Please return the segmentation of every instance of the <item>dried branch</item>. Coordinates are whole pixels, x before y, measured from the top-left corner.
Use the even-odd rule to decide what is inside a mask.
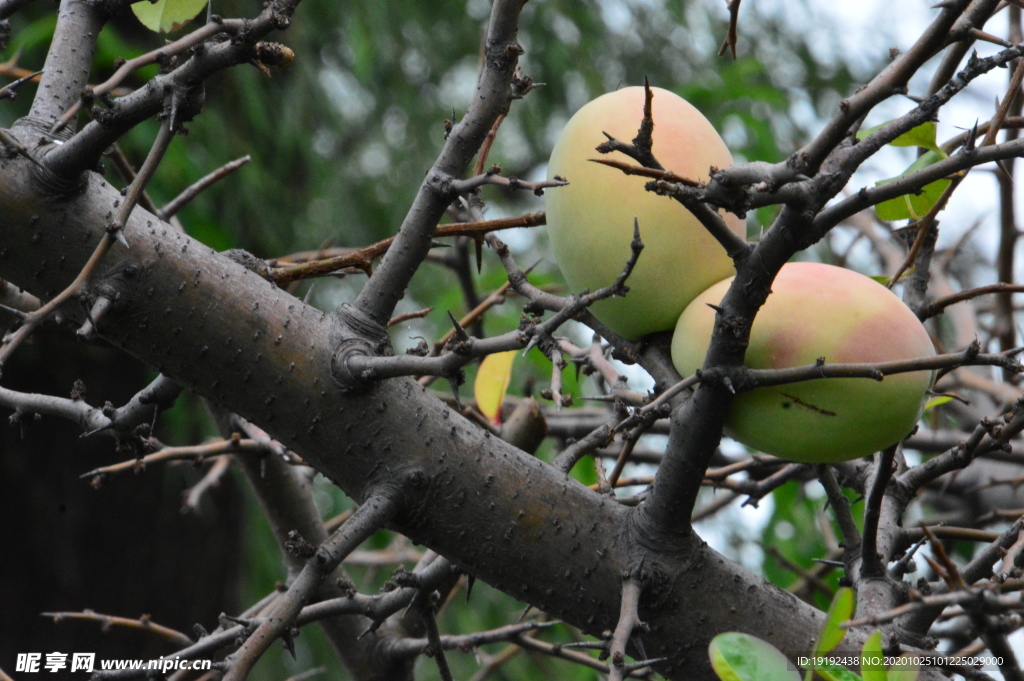
[[[967,438],[942,454],[908,470],[899,476],[900,483],[911,490],[916,490],[947,473],[965,467],[978,456],[989,451],[1005,449],[1013,438],[1024,429],[1024,398],[1018,398],[1010,414],[1002,419],[1002,425],[984,418]]]
[[[430,598],[430,594],[421,590],[413,604],[419,611],[425,628],[427,632],[427,646],[422,648],[424,653],[435,660],[442,681],[454,681],[444,653],[445,648],[438,629],[434,610]]]
[[[374,356],[354,354],[347,359],[347,369],[350,374],[366,382],[402,376],[433,376],[449,377],[475,358],[510,350],[530,348],[552,333],[566,321],[575,317],[598,300],[624,295],[626,281],[633,269],[644,246],[636,236],[631,245],[632,253],[617,280],[610,285],[591,294],[586,292],[570,298],[568,304],[548,319],[499,336],[483,339],[472,338],[463,332],[463,338],[456,337],[453,351],[437,357],[409,355],[399,356]],[[497,241],[493,234],[488,238]]]
[[[36,72],[30,73],[1,88],[0,89],[0,100],[7,99],[15,99],[17,88],[26,83],[32,81],[43,73],[41,70]]]
[[[925,30],[911,48],[899,55],[864,87],[852,96],[843,100],[837,111],[819,134],[807,145],[793,156],[808,175],[817,170],[826,157],[840,144],[851,128],[879,103],[894,93],[905,89],[911,77],[944,46],[951,28],[969,4],[969,0],[952,0],[943,4],[937,17]]]
[[[922,307],[918,314],[922,321],[940,314],[949,306],[985,295],[995,293],[1019,293],[1024,292],[1024,285],[1008,283],[999,283],[966,290],[938,299]]]
[[[128,471],[139,472],[154,464],[172,461],[191,461],[200,464],[211,458],[218,457],[228,454],[253,454],[264,456],[273,454],[272,448],[261,441],[250,439],[242,439],[238,434],[234,437],[199,445],[164,447],[154,453],[135,459],[97,468],[80,475],[81,479],[91,479],[95,485],[112,475]]]
[[[695,524],[711,517],[728,506],[742,495],[735,492],[725,492],[717,495],[714,500],[695,510],[691,518],[691,523]]]
[[[784,569],[797,575],[799,579],[793,584],[787,587],[787,592],[796,593],[808,586],[823,595],[830,600],[834,597],[835,591],[817,575],[785,557],[776,547],[762,544],[762,549],[776,561]]]
[[[599,427],[582,439],[568,446],[552,460],[551,466],[567,475],[582,457],[610,443],[614,437],[613,427],[619,416],[614,416],[608,423]]]
[[[80,612],[47,612],[41,613],[42,616],[52,618],[55,624],[68,620],[90,621],[99,624],[104,633],[113,628],[121,628],[144,631],[173,644],[179,646],[186,646],[193,645],[194,641],[186,635],[176,630],[158,624],[146,617],[135,619],[106,615],[87,610]]]
[[[656,178],[654,182],[648,184],[647,189],[655,193],[674,198],[691,212],[723,247],[729,257],[735,261],[744,259],[750,252],[753,246],[729,227],[718,213],[707,205],[702,198],[706,185],[676,175],[670,171],[634,166],[612,159],[592,159],[592,161],[616,168],[628,175],[641,175]]]
[[[433,307],[429,307],[420,310],[408,313],[397,315],[389,320],[387,327],[390,328],[410,320],[424,318],[436,309]]]
[[[521,634],[548,629],[562,623],[555,621],[530,621],[496,628],[489,630],[454,636],[450,635],[438,636],[435,643],[428,639],[405,639],[397,641],[389,645],[388,652],[395,655],[413,657],[423,653],[425,648],[436,646],[440,650],[455,650],[467,652],[481,646],[491,644],[503,642],[515,642]]]
[[[125,184],[129,185],[135,181],[137,172],[122,150],[120,144],[114,143],[103,153],[111,162],[117,172],[121,177]],[[144,190],[139,197],[137,204],[147,211],[155,215],[158,210],[146,191]]]
[[[370,271],[372,261],[386,254],[397,237],[392,237],[360,249],[347,250],[341,253],[324,257],[330,251],[317,251],[289,256],[268,261],[270,280],[280,284],[332,273],[345,268],[354,267],[366,272]],[[546,215],[542,211],[517,217],[466,223],[455,223],[437,226],[433,233],[433,237],[476,236],[503,229],[539,226],[546,224]]]
[[[536,182],[532,182],[521,180],[515,177],[504,177],[500,175],[501,167],[496,165],[484,173],[462,180],[452,182],[452,190],[457,195],[469,195],[484,186],[490,185],[503,187],[513,190],[527,190],[538,196],[542,196],[545,189],[549,188],[567,186],[569,182],[558,179]]]
[[[859,548],[861,543],[861,536],[852,514],[849,500],[842,491],[829,465],[823,464],[816,466],[819,480],[824,488],[829,502],[833,509],[846,547],[853,549]]]
[[[787,482],[804,474],[808,471],[808,466],[804,464],[791,463],[786,465],[774,473],[761,480],[735,480],[729,479],[714,481],[710,484],[716,487],[721,487],[749,497],[744,503],[756,506],[758,501]]]
[[[564,298],[547,292],[532,285],[528,280],[526,274],[516,263],[508,247],[493,234],[488,234],[485,238],[508,273],[511,287],[535,306],[545,310],[561,312],[577,304],[578,298]],[[639,362],[654,378],[659,378],[665,374],[658,366],[646,361],[649,357],[642,350],[641,344],[628,341],[609,329],[584,307],[575,312],[575,318],[589,327],[613,346],[621,358],[631,362]],[[630,248],[640,242],[635,238]],[[624,294],[621,290],[619,295]]]
[[[198,513],[202,497],[210,490],[219,486],[222,478],[230,469],[231,459],[227,457],[219,457],[214,463],[199,482],[194,485],[184,493],[184,499],[182,507],[182,512],[193,513]]]

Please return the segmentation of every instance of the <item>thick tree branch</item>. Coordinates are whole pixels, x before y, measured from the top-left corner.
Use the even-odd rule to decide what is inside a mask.
[[[57,176],[72,177],[94,166],[106,148],[139,123],[157,114],[167,106],[176,110],[181,120],[187,120],[196,114],[201,106],[201,86],[212,74],[255,58],[257,41],[270,32],[287,28],[299,0],[273,0],[255,20],[245,22],[246,29],[244,39],[216,43],[206,42],[202,50],[193,50],[193,55],[183,64],[170,73],[154,77],[143,87],[115,101],[109,109],[95,111],[97,118],[64,144],[55,148],[47,146],[44,161],[48,169]],[[77,100],[77,89],[74,98],[66,101],[54,116],[53,121]],[[171,101],[166,101],[169,92]]]
[[[619,572],[632,562],[618,538],[631,511],[597,494],[469,423],[407,378],[381,382],[367,392],[345,395],[333,382],[331,366],[337,337],[333,318],[307,306],[250,271],[137,209],[124,229],[132,249],[115,244],[108,257],[139,269],[126,305],[109,317],[100,331],[107,340],[144,358],[176,382],[261,425],[359,501],[379,482],[411,469],[425,471],[425,485],[414,494],[417,511],[394,520],[394,528],[445,555],[479,578],[595,633],[612,628],[618,616]],[[674,643],[683,639],[706,645],[710,630],[741,630],[765,636],[781,649],[805,649],[807,635],[820,627],[821,614],[712,553],[695,538],[671,545],[668,564],[650,557],[653,594],[663,593],[665,575],[700,577],[705,589],[669,591],[658,612],[644,616],[652,628],[645,641],[652,655],[680,655],[664,665],[667,674],[688,678],[713,678],[704,657],[682,656]],[[104,217],[120,193],[92,174],[82,195],[57,202],[38,190],[24,170],[32,164],[17,158],[0,168],[0,223],[6,247],[14,254],[37,253],[38,244],[53,244],[69,262],[67,268],[39,268],[31,256],[0,258],[0,276],[45,298],[57,294],[103,234]],[[748,587],[773,603],[784,604],[785,617],[753,617]],[[515,538],[514,544],[468,540],[495,531]],[[69,231],[90,235],[90,241],[61,239]],[[702,623],[691,617],[698,610],[708,615]]]
[[[362,542],[384,526],[399,510],[398,489],[391,489],[373,493],[339,529],[319,546],[308,559],[305,566],[267,617],[247,639],[240,649],[224,660],[228,666],[224,681],[243,681],[260,657],[279,636],[286,633],[295,623],[298,615],[308,599],[319,589],[321,584],[340,564],[342,560]]]
[[[76,102],[87,83],[92,67],[97,37],[106,20],[106,5],[85,0],[62,0],[52,43],[45,62],[41,81],[29,113],[29,118],[37,127],[48,127]]]
[[[450,184],[464,175],[498,117],[506,113],[514,97],[513,78],[522,49],[517,42],[519,15],[525,0],[498,0],[493,4],[485,46],[485,65],[478,82],[476,95],[465,117],[454,126],[440,155],[428,174],[411,207],[396,238],[395,244],[358,296],[355,306],[382,327],[391,316],[409,282],[430,248],[432,233],[454,195]]]

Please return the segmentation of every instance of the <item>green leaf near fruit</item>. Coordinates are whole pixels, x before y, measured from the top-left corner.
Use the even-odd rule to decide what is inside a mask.
[[[910,147],[914,146],[938,152],[944,153],[936,141],[937,128],[935,122],[929,121],[918,126],[894,139],[889,145],[900,147]],[[888,125],[891,121],[858,132],[857,138],[861,140],[865,139],[872,134]]]
[[[925,405],[924,411],[927,412],[937,407],[952,401],[953,397],[946,395],[940,395],[928,401]]]
[[[195,18],[208,4],[208,0],[158,0],[154,2],[143,0],[132,5],[132,10],[141,23],[151,30],[158,32],[174,32],[183,28]]]
[[[907,219],[919,220],[933,208],[951,181],[943,178],[925,186],[919,192],[911,193],[882,202],[876,206],[876,213],[880,219],[891,221]],[[936,123],[927,122],[899,136],[888,144],[899,147],[915,146],[928,150],[921,156],[905,171],[898,176],[877,182],[875,186],[880,186],[922,169],[949,156],[936,142]],[[858,139],[864,139],[890,123],[889,122],[861,131],[857,134]]]
[[[713,669],[722,681],[800,681],[800,677],[795,668],[778,649],[763,640],[738,632],[728,632],[716,636],[709,645],[709,653]]]
[[[822,655],[834,649],[844,637],[847,631],[839,626],[848,621],[853,613],[854,603],[854,597],[853,590],[847,587],[838,589],[833,599],[826,617],[826,622],[820,635],[815,651],[816,655]]]
[[[827,681],[862,681],[861,677],[857,674],[842,666],[829,661],[825,661],[814,669],[814,673]]]
[[[862,653],[861,675],[864,681],[887,681],[887,675],[885,667],[881,641],[881,631],[875,631],[865,642]]]
[[[914,662],[917,656],[908,653],[900,656],[896,662],[888,669],[888,681],[916,681],[919,674],[919,665]]]
[[[922,218],[933,208],[949,185],[951,181],[947,179],[941,179],[924,186],[917,194],[907,194],[879,203],[876,207],[876,213],[880,219],[892,221],[907,219],[918,220]],[[877,182],[875,186],[880,186],[922,169],[947,157],[946,153],[939,151],[929,151],[920,157],[900,176]]]

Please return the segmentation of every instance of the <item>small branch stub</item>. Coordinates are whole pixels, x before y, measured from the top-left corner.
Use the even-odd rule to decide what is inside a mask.
[[[372,370],[359,368],[357,358],[393,355],[389,337],[385,328],[379,325],[359,309],[346,303],[338,307],[334,314],[335,327],[334,334],[338,341],[331,362],[332,377],[345,393],[366,391],[372,385],[374,378]]]

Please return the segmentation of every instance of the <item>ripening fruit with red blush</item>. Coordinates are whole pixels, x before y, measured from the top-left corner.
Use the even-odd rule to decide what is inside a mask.
[[[823,356],[828,363],[874,363],[934,356],[934,347],[924,326],[896,295],[874,280],[856,272],[824,264],[799,262],[784,265],[772,285],[772,292],[754,320],[744,363],[753,369],[775,369],[811,365]],[[832,378],[759,388],[735,397],[726,421],[725,433],[737,441],[768,454],[803,463],[832,463],[867,456],[907,437],[919,419],[935,372],[921,371],[884,376],[882,382],[866,378]],[[719,305],[733,279],[717,283],[695,299],[679,317],[672,343],[672,361],[682,376],[689,376],[702,367],[715,321],[715,312],[708,304]]]
[[[627,144],[636,136],[643,118],[645,94],[643,87],[629,87],[603,95],[584,106],[571,118],[558,139],[549,161],[548,178],[564,177],[570,185],[546,191],[547,222],[554,257],[573,292],[593,291],[613,284],[631,255],[634,220],[636,216],[645,247],[628,281],[629,295],[597,302],[590,310],[611,330],[632,341],[654,332],[672,330],[681,312],[691,300],[714,283],[734,274],[733,264],[723,248],[688,210],[676,201],[644,190],[649,178],[625,175],[622,171],[590,161],[597,157],[637,163],[620,152],[601,154],[594,149],[607,140],[604,132]],[[663,167],[689,180],[708,181],[710,167],[723,168],[733,164],[731,155],[711,123],[687,101],[668,91],[653,87],[653,153]],[[736,234],[745,237],[745,223],[730,213],[722,217]]]

